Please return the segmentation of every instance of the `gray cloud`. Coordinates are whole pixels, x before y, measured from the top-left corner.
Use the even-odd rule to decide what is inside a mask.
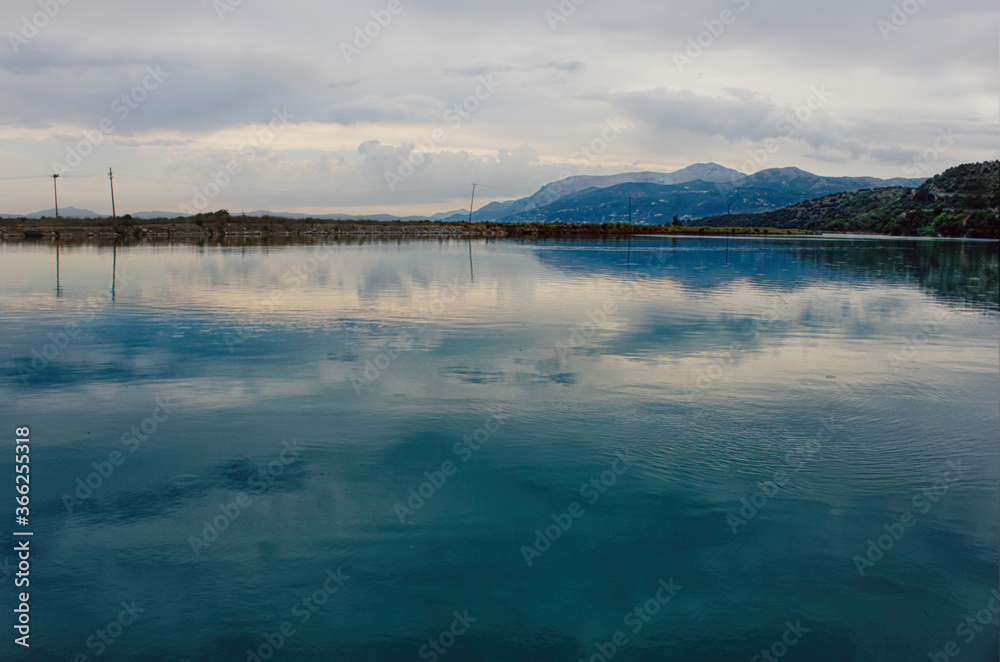
[[[578,60],[572,60],[574,61],[558,62],[549,62],[539,68],[548,69],[552,69],[568,73],[580,73],[585,67],[584,63]]]
[[[376,95],[370,95],[333,105],[326,116],[326,121],[344,124],[352,124],[364,122],[398,121],[419,123],[439,121],[446,105],[441,101],[431,97],[416,95],[408,95],[389,98]]]
[[[711,159],[738,169],[768,139],[781,145],[767,165],[796,165],[825,174],[898,175],[900,166],[932,145],[938,130],[953,130],[956,140],[933,167],[993,157],[1000,107],[996,94],[999,7],[994,0],[956,0],[925,4],[887,31],[879,21],[893,21],[893,2],[729,0],[706,4],[666,0],[626,0],[614,3],[587,2],[566,13],[557,1],[514,0],[504,3],[471,4],[457,0],[403,0],[401,11],[386,20],[385,3],[357,4],[296,0],[280,4],[244,2],[221,15],[205,0],[89,2],[66,4],[36,35],[0,44],[0,176],[46,175],[52,163],[108,118],[115,132],[95,150],[94,160],[115,165],[125,178],[129,168],[162,171],[165,179],[201,179],[232,158],[233,146],[219,132],[249,133],[270,119],[274,108],[288,108],[296,123],[262,153],[233,187],[328,191],[332,181],[352,190],[327,198],[277,197],[282,206],[449,204],[463,195],[466,182],[479,181],[523,196],[559,174],[616,114],[633,125],[587,166],[606,173],[631,167],[669,169]],[[383,173],[438,127],[448,134],[399,190],[387,193]],[[443,120],[443,111],[473,96],[484,75],[501,85],[458,125]],[[3,23],[14,36],[39,8],[34,0],[11,0],[2,9]],[[808,101],[811,88],[826,85],[835,95],[789,133],[786,118]],[[174,189],[136,183],[137,194],[148,196],[150,207],[165,208],[176,202]],[[6,201],[17,212],[41,208],[33,193],[17,191]],[[139,101],[127,97],[147,78],[150,67],[167,75]],[[689,65],[678,69],[673,58],[700,38],[704,45]],[[344,44],[359,51],[346,58]]]
[[[446,69],[445,74],[451,76],[472,77],[485,76],[494,72],[508,72],[514,69],[512,65],[498,64],[478,64],[476,65],[470,65],[455,69]]]
[[[338,88],[351,87],[362,84],[368,80],[367,76],[356,78],[353,79],[335,82],[328,83],[328,87],[334,89]]]
[[[717,135],[731,141],[743,139],[758,140],[776,135],[775,125],[780,118],[780,110],[760,95],[746,91],[727,88],[721,96],[700,95],[689,90],[662,89],[604,96],[629,117],[633,117],[651,126],[667,129],[679,129],[709,135]]]

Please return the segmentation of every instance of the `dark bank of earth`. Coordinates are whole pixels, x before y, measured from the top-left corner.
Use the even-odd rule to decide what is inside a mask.
[[[41,240],[77,241],[100,240],[147,241],[206,241],[223,243],[230,240],[263,239],[288,239],[302,241],[326,239],[401,238],[565,238],[625,236],[640,234],[692,234],[715,235],[750,234],[756,235],[777,234],[815,234],[810,231],[753,227],[702,227],[613,224],[453,223],[422,221],[338,221],[268,217],[232,216],[224,210],[216,212],[183,219],[138,220],[125,217],[117,219],[6,219],[0,222],[0,239],[5,241]]]

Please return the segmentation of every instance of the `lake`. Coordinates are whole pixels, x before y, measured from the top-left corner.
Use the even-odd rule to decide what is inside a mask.
[[[14,531],[30,531],[30,659],[179,661],[465,660],[899,661],[996,658],[997,636],[1000,337],[997,243],[893,239],[641,237],[626,241],[360,241],[306,245],[80,245],[0,244],[0,350],[5,448],[0,473],[14,495],[16,428],[30,427],[30,523],[4,526],[3,658],[28,659],[28,650],[14,644],[16,551]]]

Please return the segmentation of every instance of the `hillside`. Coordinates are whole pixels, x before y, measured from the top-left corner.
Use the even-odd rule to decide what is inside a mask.
[[[624,222],[628,221],[628,197],[633,201],[632,222],[650,224],[669,222],[675,216],[690,220],[731,211],[738,213],[758,213],[775,210],[824,194],[892,186],[918,186],[926,180],[921,179],[858,177],[824,177],[796,168],[772,168],[749,175],[712,163],[699,163],[672,173],[637,172],[603,176],[573,176],[546,185],[533,195],[522,199],[488,203],[474,212],[474,220],[528,223],[593,223]],[[467,220],[466,212],[442,218],[449,221]]]
[[[987,238],[1000,238],[1000,161],[958,165],[925,182],[915,189],[896,187],[831,194],[763,214],[725,214],[697,220],[698,225],[716,227],[725,226],[767,227],[818,230],[832,232],[862,232],[894,235]]]
[[[709,182],[724,182],[737,181],[746,177],[744,173],[712,163],[697,163],[673,172],[633,172],[610,175],[575,175],[546,184],[531,196],[515,200],[492,202],[475,211],[475,218],[480,221],[496,221],[501,219],[524,223],[523,219],[512,219],[516,215],[521,215],[577,194],[631,184],[673,185],[696,181]],[[459,222],[466,219],[468,211],[440,217],[444,220]]]
[[[668,223],[676,216],[700,225],[698,219],[731,211],[737,214],[756,214],[780,209],[820,195],[891,186],[917,186],[924,181],[900,179],[886,180],[867,177],[823,177],[794,168],[764,170],[755,174],[722,181],[694,180],[672,184],[649,181],[633,181],[585,188],[543,205],[515,211],[514,207],[539,196],[512,203],[496,203],[495,210],[506,205],[501,221],[520,223],[602,223],[627,222],[629,215],[629,198],[632,205],[632,222],[651,225]],[[493,215],[477,211],[474,217],[478,220],[493,220]]]

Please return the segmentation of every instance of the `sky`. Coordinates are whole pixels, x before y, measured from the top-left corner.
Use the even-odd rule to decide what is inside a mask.
[[[1000,5],[994,0],[708,0],[507,0],[501,3],[448,0],[365,0],[354,2],[231,0],[4,0],[0,22],[0,213],[19,214],[53,208],[53,173],[61,205],[112,213],[108,169],[113,169],[117,213],[273,210],[277,212],[423,215],[468,208],[472,182],[477,183],[475,206],[530,195],[544,184],[570,175],[675,170],[694,163],[713,162],[748,173],[788,165],[829,176],[929,177],[959,163],[997,159],[1000,146]]]

